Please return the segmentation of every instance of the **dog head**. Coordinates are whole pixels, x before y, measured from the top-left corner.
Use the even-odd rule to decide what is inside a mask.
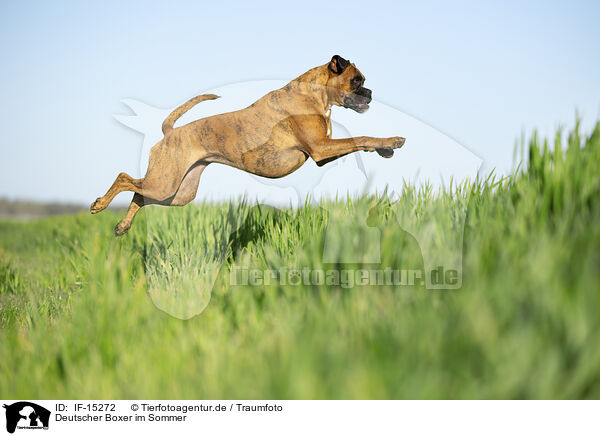
[[[334,55],[327,66],[329,77],[327,84],[327,94],[329,103],[335,105],[352,109],[359,113],[367,112],[371,98],[372,91],[364,87],[365,78],[356,66],[338,55]]]

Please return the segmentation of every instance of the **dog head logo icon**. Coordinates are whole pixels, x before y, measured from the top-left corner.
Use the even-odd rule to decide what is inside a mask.
[[[10,433],[14,433],[17,428],[22,429],[48,429],[50,416],[51,412],[43,407],[31,402],[21,401],[8,405],[2,405],[6,410],[6,430]]]

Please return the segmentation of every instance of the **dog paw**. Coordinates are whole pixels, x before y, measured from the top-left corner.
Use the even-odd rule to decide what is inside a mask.
[[[400,137],[397,137],[393,138],[392,148],[397,149],[395,148],[400,148],[404,145],[405,141],[405,138]]]
[[[124,222],[121,221],[115,226],[114,231],[115,236],[120,236],[124,234],[130,229],[131,225],[130,224],[128,225],[122,223]]]
[[[105,207],[102,207],[102,205],[100,203],[101,198],[99,197],[94,201],[90,207],[90,212],[93,214],[99,213],[100,211],[104,210]]]

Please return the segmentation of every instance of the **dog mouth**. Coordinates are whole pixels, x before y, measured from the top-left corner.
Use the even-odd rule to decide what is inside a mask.
[[[359,113],[365,113],[369,108],[369,104],[372,100],[371,95],[371,91],[366,88],[361,88],[357,93],[352,94],[345,97],[343,103],[344,107],[349,108]]]
[[[351,109],[359,113],[363,113],[367,111],[369,108],[369,102],[371,101],[366,101],[354,100],[348,97],[347,97],[345,98],[344,99],[344,107]]]

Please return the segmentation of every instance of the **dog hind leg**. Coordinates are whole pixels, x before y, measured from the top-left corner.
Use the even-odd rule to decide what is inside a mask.
[[[126,173],[120,173],[115,180],[104,196],[97,198],[90,208],[91,213],[95,214],[100,212],[106,208],[118,193],[129,190],[132,191],[140,190],[142,179],[134,179]]]
[[[105,195],[99,198],[91,205],[90,210],[92,214],[98,213],[107,207],[117,194],[124,191],[132,191],[141,195],[160,201],[166,200],[175,194],[185,175],[192,166],[207,154],[202,150],[193,151],[185,145],[185,139],[174,135],[165,138],[154,146],[150,152],[148,168],[144,179],[134,179],[126,173],[120,173]]]
[[[175,194],[171,197],[164,200],[158,200],[136,193],[132,200],[125,216],[116,226],[114,230],[115,235],[119,236],[127,232],[130,228],[137,212],[145,205],[156,204],[168,206],[182,206],[188,204],[196,197],[200,176],[207,164],[208,163],[195,163],[188,171],[185,175]]]

